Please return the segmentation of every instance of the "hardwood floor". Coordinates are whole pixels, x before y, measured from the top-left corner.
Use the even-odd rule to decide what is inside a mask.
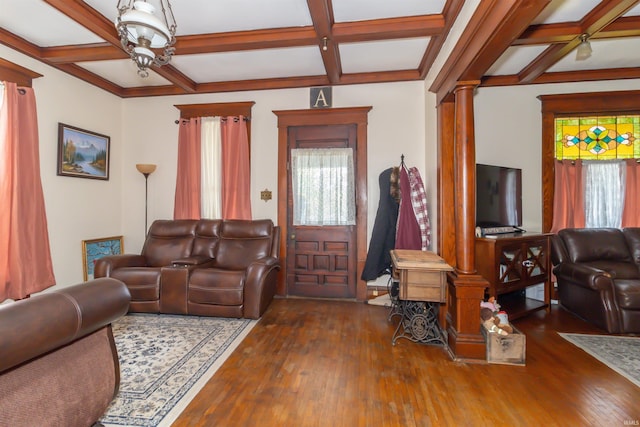
[[[418,344],[402,338],[392,347],[391,339],[396,323],[387,321],[388,308],[352,302],[294,299],[276,299],[252,331],[179,417],[173,426],[509,426],[611,426],[638,425],[640,418],[640,388],[560,337],[556,332],[602,333],[555,306],[549,314],[541,311],[513,322],[526,336],[526,366],[517,366],[453,362],[442,347]]]

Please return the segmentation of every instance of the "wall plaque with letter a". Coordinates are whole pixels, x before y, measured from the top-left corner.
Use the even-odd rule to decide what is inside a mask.
[[[332,107],[332,87],[317,87],[313,88],[310,88],[310,108],[328,108]]]

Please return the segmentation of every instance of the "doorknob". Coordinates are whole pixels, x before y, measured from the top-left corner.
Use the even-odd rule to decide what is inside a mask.
[[[294,234],[296,233],[292,233],[290,236],[291,241],[292,240],[295,240],[296,235]]]

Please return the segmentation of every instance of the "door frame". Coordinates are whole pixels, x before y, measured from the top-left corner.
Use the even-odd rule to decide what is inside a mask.
[[[279,273],[279,278],[277,286],[277,294],[282,296],[287,295],[287,288],[286,277],[288,229],[287,225],[288,145],[288,127],[356,124],[357,147],[355,155],[355,162],[356,174],[355,178],[356,204],[356,249],[357,257],[356,286],[356,300],[365,301],[367,297],[367,282],[360,279],[366,259],[367,247],[366,243],[368,210],[367,206],[367,133],[368,113],[373,107],[363,107],[272,111],[278,118],[278,224],[281,228],[280,255],[282,268]]]

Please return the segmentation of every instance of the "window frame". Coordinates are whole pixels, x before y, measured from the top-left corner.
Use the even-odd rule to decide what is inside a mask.
[[[563,94],[537,96],[542,105],[542,131],[541,148],[542,156],[541,160],[542,172],[542,227],[544,232],[550,232],[553,218],[555,143],[555,119],[575,115],[583,115],[598,116],[611,115],[640,114],[640,90],[621,91]],[[611,100],[616,99],[614,106]]]

